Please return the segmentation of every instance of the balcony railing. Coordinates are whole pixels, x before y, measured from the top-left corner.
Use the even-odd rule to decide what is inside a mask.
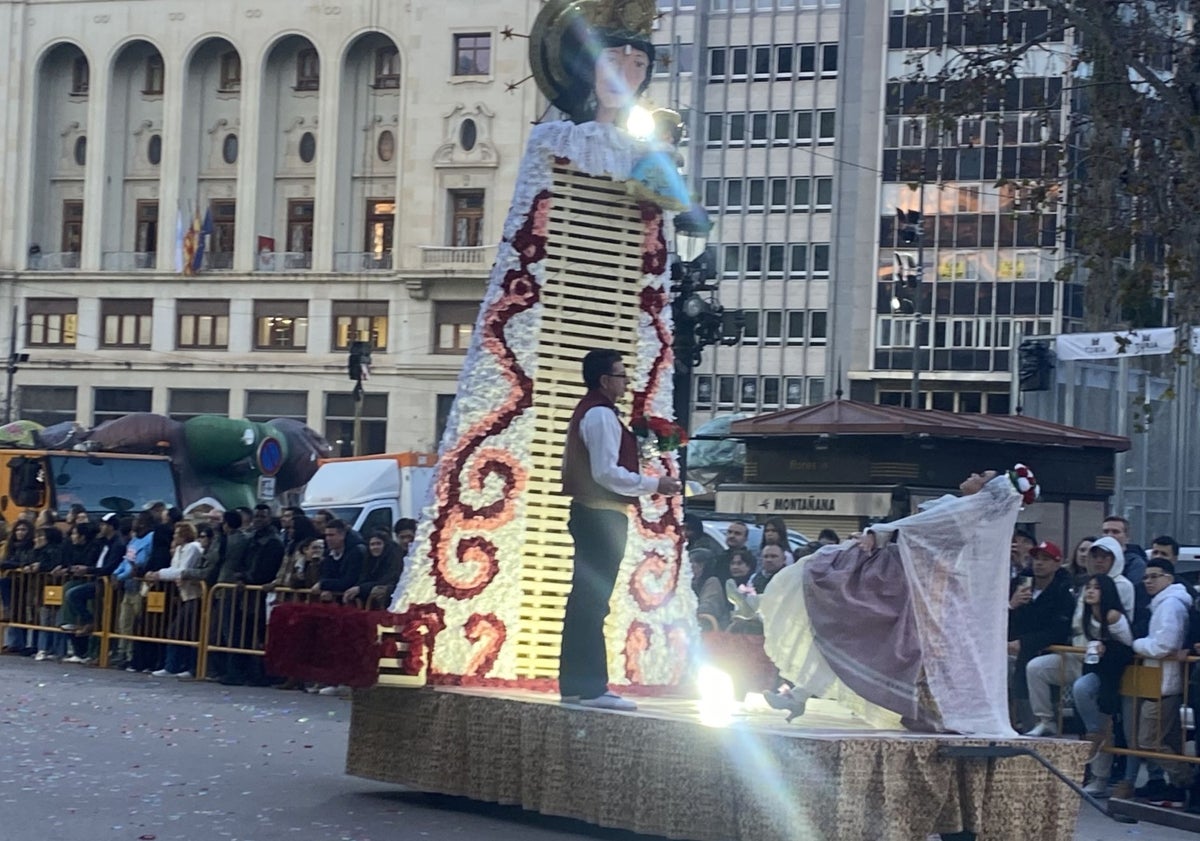
[[[102,254],[101,267],[103,271],[136,271],[155,270],[157,262],[157,256],[155,252],[106,252]]]
[[[392,252],[337,252],[334,256],[334,271],[350,273],[380,271],[385,271],[393,268],[393,259]]]
[[[261,252],[256,257],[256,271],[265,272],[282,272],[303,271],[311,268],[311,252]]]
[[[212,252],[206,251],[203,260],[203,268],[212,271],[227,271],[233,269],[233,254],[230,252]]]
[[[78,269],[80,265],[80,252],[54,252],[33,254],[29,255],[29,271],[49,271],[72,270]]]
[[[420,246],[421,256],[421,263],[423,268],[462,268],[466,269],[481,268],[486,268],[493,262],[495,250],[494,246],[478,246],[464,247],[442,246]]]

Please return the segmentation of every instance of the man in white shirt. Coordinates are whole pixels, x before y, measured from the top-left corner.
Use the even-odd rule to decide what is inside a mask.
[[[619,418],[617,406],[627,387],[627,374],[619,353],[611,348],[589,351],[582,363],[583,380],[588,390],[576,408],[569,424],[562,471],[563,493],[572,497],[569,527],[575,546],[572,586],[563,621],[559,682],[562,701],[605,709],[634,710],[637,704],[608,691],[608,674],[604,627],[611,595],[625,550],[629,509],[641,495],[681,493],[681,481],[668,476],[657,477],[639,474],[637,439]]]

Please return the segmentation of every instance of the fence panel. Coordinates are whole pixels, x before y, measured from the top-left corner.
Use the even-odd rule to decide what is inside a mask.
[[[46,639],[62,640],[64,651],[69,634],[61,628],[61,609],[72,584],[96,584],[99,588],[93,630],[88,635],[99,641],[98,666],[107,667],[113,660],[131,662],[135,642],[185,646],[196,650],[196,678],[207,675],[209,653],[265,655],[269,614],[275,604],[315,602],[322,598],[307,590],[219,583],[210,589],[201,582],[182,582],[185,593],[199,597],[183,599],[179,583],[137,580],[114,584],[110,578],[85,580],[11,570],[0,573],[0,594],[4,612],[0,616],[0,632],[9,627],[47,635]],[[425,677],[406,674],[402,662],[408,646],[397,638],[395,629],[386,623],[377,626],[386,652],[380,663],[383,682],[401,685],[421,685]],[[350,607],[382,614],[388,599],[373,600],[369,598],[352,601]]]

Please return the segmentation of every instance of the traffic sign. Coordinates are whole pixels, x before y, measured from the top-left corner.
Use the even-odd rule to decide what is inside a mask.
[[[273,476],[277,474],[283,465],[283,452],[279,439],[269,436],[263,438],[258,448],[256,456],[260,472],[266,476]]]

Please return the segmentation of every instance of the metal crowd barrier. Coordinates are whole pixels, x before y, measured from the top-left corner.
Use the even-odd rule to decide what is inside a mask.
[[[93,603],[90,637],[99,641],[97,660],[101,667],[109,666],[114,646],[128,656],[134,642],[161,643],[181,645],[202,650],[205,637],[201,631],[208,623],[202,609],[206,603],[204,582],[187,582],[187,586],[199,588],[200,596],[185,603],[176,582],[133,581],[132,590],[126,590],[123,583],[114,588],[111,578],[84,578],[9,570],[4,573],[7,606],[4,626],[39,633],[62,635],[62,654],[75,631],[63,629],[69,593],[77,586],[96,585],[96,593],[89,601]],[[71,615],[72,624],[82,626],[82,621]]]
[[[99,579],[75,577],[63,574],[29,573],[18,570],[6,570],[0,573],[0,593],[3,597],[2,613],[0,613],[0,631],[7,640],[7,629],[12,628],[28,632],[60,635],[64,651],[75,632],[61,627],[67,617],[66,609],[68,593],[77,586],[92,584],[99,585],[99,595],[91,600],[94,604],[91,636],[105,633],[107,616],[102,607],[112,603],[111,583],[107,578]],[[102,647],[101,658],[105,654]]]
[[[134,642],[179,645],[197,650],[197,677],[204,677],[207,616],[207,585],[201,581],[183,582],[183,586],[200,588],[199,597],[183,601],[179,582],[144,581],[138,578],[133,585],[136,589],[118,592],[119,598],[105,598],[104,629],[101,639],[99,666],[108,666],[113,648],[111,642],[116,640],[116,650],[123,659],[129,660]]]
[[[210,588],[202,582],[184,582],[185,586],[200,588],[200,597],[186,602],[181,598],[179,582],[135,581],[114,583],[110,578],[90,579],[8,570],[0,573],[1,587],[8,590],[0,620],[0,635],[9,627],[72,636],[60,628],[61,608],[72,583],[96,583],[99,587],[91,637],[98,642],[97,665],[107,667],[114,658],[130,659],[134,642],[187,646],[197,651],[195,676],[202,679],[207,673],[210,653],[264,656],[266,647],[269,611],[277,604],[318,602],[322,598],[309,590],[220,583]],[[352,603],[359,610],[386,609],[387,599],[371,600],[369,595]],[[385,675],[395,672],[399,664],[386,660]],[[394,629],[380,626],[381,635],[394,634]],[[398,647],[402,653],[408,647],[401,642]],[[342,594],[332,594],[338,602]]]
[[[1162,686],[1163,664],[1174,662],[1180,665],[1181,696],[1179,722],[1181,748],[1187,741],[1187,733],[1200,719],[1200,715],[1188,715],[1191,665],[1200,661],[1200,657],[1187,655],[1161,660],[1134,654],[1134,661],[1123,672],[1119,693],[1122,697],[1133,701],[1134,719],[1125,728],[1126,734],[1133,733],[1135,742],[1139,727],[1143,700],[1162,702]],[[1200,765],[1200,756],[1136,748],[1119,748],[1109,743],[1102,749],[1111,754],[1136,756],[1144,759],[1187,762]],[[1060,700],[1058,706],[1058,732],[1062,734],[1065,707],[1067,660],[1067,654],[1082,656],[1087,652],[1085,648],[1073,646],[1056,645],[1047,647],[1047,652],[1060,654]],[[1161,743],[1163,719],[1159,716],[1155,742]]]

